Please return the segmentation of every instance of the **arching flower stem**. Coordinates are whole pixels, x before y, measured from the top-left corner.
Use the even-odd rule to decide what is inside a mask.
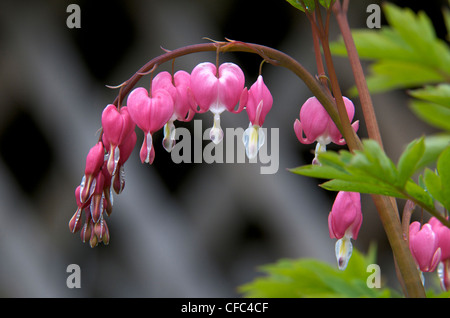
[[[121,87],[121,91],[112,104],[116,105],[120,101],[124,100],[124,98],[134,87],[137,83],[147,72],[164,63],[183,56],[195,53],[212,51],[219,52],[244,52],[253,53],[261,56],[268,63],[286,68],[290,70],[299,77],[323,105],[338,128],[343,134],[344,138],[355,138],[359,141],[358,137],[354,134],[347,136],[343,131],[336,105],[336,103],[329,94],[324,86],[306,69],[295,59],[283,52],[266,46],[230,40],[228,41],[197,44],[182,47],[165,53],[149,61],[143,66],[131,77],[125,82],[126,84]]]

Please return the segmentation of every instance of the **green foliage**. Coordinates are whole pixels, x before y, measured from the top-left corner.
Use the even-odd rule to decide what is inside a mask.
[[[375,263],[375,250],[373,249],[366,255],[362,254],[355,249],[353,249],[352,257],[345,271],[340,271],[338,268],[322,261],[307,258],[294,260],[288,259],[283,259],[273,264],[266,265],[259,268],[266,276],[257,278],[253,281],[240,287],[239,290],[245,297],[270,298],[339,298],[348,297],[355,298],[363,297],[368,298],[396,296],[396,293],[387,288],[369,288],[367,285],[367,280],[373,271],[368,270],[368,266]]]
[[[428,85],[423,88],[410,91],[409,94],[417,99],[411,102],[411,108],[416,115],[431,125],[450,132],[450,84],[444,84],[433,86]]]
[[[320,154],[318,158],[322,165],[309,165],[291,169],[291,172],[306,176],[330,180],[320,185],[325,189],[333,191],[345,191],[384,195],[411,200],[433,214],[437,214],[434,204],[434,200],[438,200],[445,208],[450,209],[450,136],[439,136],[430,138],[423,137],[410,143],[400,157],[396,166],[381,148],[375,140],[363,140],[364,150],[352,153],[343,150],[338,153],[330,151]],[[437,175],[427,168],[423,179],[425,184],[417,184],[411,177],[426,165],[433,163],[438,155],[437,168]]]
[[[374,93],[401,88],[413,88],[424,85],[445,82],[450,79],[450,48],[446,43],[437,37],[432,22],[424,12],[415,13],[409,8],[400,8],[392,4],[384,4],[383,9],[389,26],[384,26],[379,30],[353,30],[352,33],[360,58],[374,61],[370,69],[370,75],[367,79],[369,90]],[[337,55],[343,56],[347,54],[344,42],[340,40],[330,45],[332,52]],[[446,11],[447,23],[450,19],[450,14]],[[352,93],[357,93],[354,88]]]
[[[386,3],[383,8],[389,26],[384,26],[379,30],[353,30],[352,33],[360,58],[373,61],[367,81],[369,89],[372,93],[383,92],[395,89],[410,89],[409,94],[415,98],[410,104],[412,111],[420,118],[429,124],[443,130],[450,131],[450,84],[446,84],[450,81],[450,48],[446,42],[437,37],[431,20],[424,12],[414,13],[410,8],[400,8],[392,4]],[[336,55],[343,56],[347,54],[344,42],[340,40],[330,44],[331,51]],[[450,34],[450,10],[446,7],[443,11],[443,15],[447,28],[447,33]],[[358,94],[356,88],[352,88],[349,94],[354,95]]]
[[[425,170],[424,179],[425,185],[427,190],[434,199],[438,200],[448,211],[450,207],[450,146],[443,151],[439,157],[437,164],[437,172],[433,172],[432,170],[428,169]]]
[[[386,3],[382,7],[389,26],[384,26],[379,30],[353,30],[352,34],[360,57],[372,61],[367,83],[372,93],[402,88],[409,89],[408,93],[414,98],[410,104],[412,111],[421,119],[433,126],[446,131],[450,131],[450,60],[450,48],[446,42],[437,37],[431,19],[423,12],[414,13],[410,8],[400,8],[392,4]],[[296,173],[323,178],[327,175],[330,180],[321,186],[327,189],[353,191],[376,194],[383,194],[400,198],[411,199],[432,213],[436,213],[434,206],[436,200],[448,210],[450,206],[450,184],[450,178],[442,176],[438,167],[437,172],[427,168],[419,178],[419,185],[410,178],[421,169],[433,163],[439,158],[437,165],[446,171],[443,167],[450,165],[450,160],[447,154],[450,143],[450,135],[439,135],[416,140],[410,143],[395,166],[375,142],[365,142],[365,150],[352,155],[342,152],[338,154],[326,154],[318,159],[323,163],[322,167],[303,167],[292,170]],[[333,54],[344,56],[347,54],[343,40],[330,44]],[[442,10],[448,33],[450,35],[450,12],[448,8]],[[356,95],[356,90],[351,90]]]
[[[413,97],[438,104],[439,104],[445,107],[450,108],[450,84],[444,84],[446,83],[435,86],[425,86],[424,88],[411,91],[410,93]]]

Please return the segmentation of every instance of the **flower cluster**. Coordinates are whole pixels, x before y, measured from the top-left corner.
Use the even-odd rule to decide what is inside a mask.
[[[438,274],[443,290],[446,291],[450,289],[450,229],[444,225],[436,218],[432,217],[428,223],[421,225],[419,222],[415,221],[410,224],[409,231],[409,247],[420,272],[433,272],[437,269]]]
[[[113,190],[118,194],[122,192],[125,184],[124,175],[124,165],[134,149],[137,139],[135,129],[136,125],[145,134],[139,154],[142,163],[152,164],[155,158],[153,134],[164,127],[163,148],[170,153],[175,144],[175,121],[190,121],[196,113],[211,111],[214,116],[214,124],[210,131],[210,138],[216,145],[223,140],[223,132],[220,126],[220,115],[225,111],[239,113],[245,108],[251,123],[243,136],[243,142],[249,159],[253,159],[264,142],[264,136],[261,127],[267,114],[272,107],[273,99],[261,75],[249,90],[245,87],[245,77],[240,67],[232,63],[223,63],[218,67],[211,63],[205,62],[196,66],[190,74],[185,71],[179,71],[172,75],[167,72],[160,72],[152,79],[150,90],[140,87],[136,88],[128,95],[127,106],[120,107],[110,104],[102,112],[102,138],[89,152],[86,159],[85,173],[80,184],[75,191],[77,210],[69,222],[69,228],[74,233],[81,230],[81,238],[83,242],[89,241],[92,248],[100,242],[108,245],[110,238],[109,231],[103,214],[111,215],[113,200]],[[81,222],[83,211],[86,211],[84,225]]]
[[[75,189],[75,194],[77,205],[77,209],[69,222],[69,228],[74,233],[81,230],[81,240],[84,242],[89,241],[92,248],[100,242],[108,245],[110,237],[107,224],[103,214],[110,215],[112,211],[113,197],[112,191],[120,194],[125,186],[124,173],[124,165],[131,154],[136,142],[137,137],[134,129],[135,125],[130,116],[127,107],[118,108],[110,103],[103,111],[102,116],[102,127],[103,129],[102,140],[90,149],[86,159],[85,172],[80,185]],[[81,221],[83,211],[86,211],[83,226]]]

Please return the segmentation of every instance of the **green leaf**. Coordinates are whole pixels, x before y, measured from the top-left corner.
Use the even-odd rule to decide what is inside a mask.
[[[430,18],[423,12],[415,13],[410,8],[401,8],[389,3],[382,6],[389,25],[379,30],[351,30],[360,58],[373,60],[367,80],[369,90],[374,93],[387,91],[395,89],[415,88],[423,85],[447,82],[450,75],[450,49],[447,43],[437,37]],[[348,53],[341,38],[329,46],[334,54],[343,56]],[[354,86],[349,93],[353,96],[358,94]],[[450,14],[447,9],[444,13],[450,22]]]
[[[376,194],[389,196],[401,198],[406,198],[404,195],[393,187],[385,184],[355,181],[349,181],[333,179],[320,185],[323,188],[330,191],[337,191],[356,192],[370,194]]]
[[[423,88],[410,91],[409,90],[409,94],[416,98],[435,103],[450,108],[450,84],[439,84],[441,85],[432,86],[428,85]]]
[[[303,12],[305,12],[303,4],[307,7],[306,8],[309,12],[313,12],[315,9],[315,1],[313,0],[285,0],[288,2],[293,6],[299,10]]]
[[[450,108],[448,108],[439,104],[433,103],[417,100],[412,100],[410,104],[411,109],[416,115],[427,123],[435,127],[449,131],[450,131]]]
[[[397,165],[398,172],[399,184],[403,187],[409,178],[415,173],[419,163],[425,151],[425,145],[424,138],[420,138],[420,139],[412,141],[407,147],[400,157],[399,161]]]
[[[363,150],[352,153],[345,151],[336,152],[330,151],[319,154],[318,159],[321,165],[309,165],[292,169],[291,172],[301,175],[329,180],[320,185],[324,189],[332,191],[343,191],[382,195],[412,200],[431,213],[437,213],[434,206],[433,197],[445,205],[446,200],[442,201],[440,178],[438,179],[439,183],[436,187],[437,195],[432,194],[434,189],[427,191],[424,187],[428,187],[427,180],[428,175],[419,178],[421,185],[419,185],[412,180],[412,176],[416,173],[421,166],[433,162],[448,143],[450,136],[435,136],[431,139],[421,138],[410,143],[402,154],[396,167],[376,141],[372,140],[363,140]],[[447,157],[440,155],[441,167],[447,161]],[[448,182],[450,186],[450,172],[446,172],[449,176]],[[448,195],[450,201],[450,189]]]
[[[375,93],[382,92],[394,89],[401,89],[412,88],[431,83],[439,83],[445,81],[445,76],[438,70],[430,68],[423,64],[402,61],[388,60],[379,60],[379,61],[371,65],[370,68],[372,75],[367,78],[367,84],[371,92]]]
[[[378,31],[363,29],[353,29],[352,34],[359,56],[365,59],[376,60],[380,59],[393,60],[416,63],[421,63],[422,57],[409,47],[407,43],[402,39],[400,35],[388,27],[384,27]],[[341,36],[338,41],[330,43],[330,48],[333,54],[340,56],[347,56],[347,53],[345,45]]]
[[[321,179],[342,179],[347,180],[348,178],[352,179],[352,177],[349,173],[341,171],[333,167],[327,166],[309,165],[305,165],[307,166],[303,166],[291,169],[289,171],[296,174]]]
[[[355,154],[352,159],[351,164],[347,169],[356,174],[360,173],[363,176],[371,177],[376,180],[379,180],[384,183],[395,183],[397,176],[397,170],[394,164],[387,156],[380,146],[375,140],[368,139],[363,141],[363,151],[355,151]]]
[[[450,56],[450,52],[444,42],[437,38],[431,19],[422,11],[421,11],[416,14],[409,8],[400,8],[392,4],[387,3],[383,7],[386,18],[389,24],[415,52],[425,58],[423,62],[424,63],[431,67],[448,70],[449,65],[444,65],[449,62]]]
[[[412,181],[408,181],[405,186],[405,190],[407,194],[411,197],[415,199],[416,203],[418,203],[423,207],[429,211],[433,211],[434,209],[434,204],[433,199],[427,191],[422,187],[418,185]]]
[[[375,262],[372,252],[365,256],[355,249],[353,250],[352,256],[345,271],[338,270],[336,265],[331,265],[322,261],[309,258],[297,259],[283,259],[273,264],[262,266],[259,268],[265,276],[259,277],[252,281],[239,287],[239,291],[246,297],[256,297],[260,298],[275,297],[280,298],[305,297],[325,298],[350,297],[354,298],[359,297],[389,297],[397,294],[386,287],[378,288],[369,288],[366,282],[370,273],[367,272],[367,267]]]
[[[422,168],[431,164],[434,163],[445,148],[450,145],[450,134],[438,134],[440,135],[429,136],[425,137],[425,150],[424,154],[418,164],[418,168]]]
[[[437,172],[434,172],[430,169],[426,169],[424,175],[424,181],[427,190],[434,199],[438,201],[448,210],[450,209],[450,146],[448,146],[441,154],[438,159],[437,164]]]
[[[441,180],[442,194],[446,200],[443,202],[448,209],[450,206],[450,146],[443,151],[439,157],[437,164],[437,169],[439,176]]]
[[[430,169],[426,169],[424,175],[424,180],[426,187],[427,190],[434,199],[442,203],[446,199],[442,196],[441,187],[442,189],[440,177],[432,171]]]

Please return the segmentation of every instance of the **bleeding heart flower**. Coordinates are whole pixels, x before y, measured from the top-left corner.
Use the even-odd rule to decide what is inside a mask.
[[[174,122],[175,120],[187,122],[191,120],[195,114],[192,108],[195,106],[195,102],[191,93],[190,92],[190,74],[185,71],[178,71],[173,76],[167,72],[158,73],[152,82],[152,90],[163,89],[167,90],[173,99],[174,107],[173,115],[165,125],[164,128],[164,132],[163,147],[169,152],[172,150],[176,142],[175,139],[175,127]]]
[[[248,92],[248,99],[246,105],[246,109],[250,122],[249,126],[245,131],[243,135],[243,141],[246,151],[247,157],[251,159],[255,158],[259,150],[265,142],[265,136],[261,127],[263,124],[266,116],[273,104],[273,98],[269,90],[265,84],[261,75],[259,75],[257,80],[251,87]]]
[[[425,272],[433,272],[436,268],[441,258],[441,250],[439,246],[439,242],[438,238],[431,225],[427,223],[422,226],[419,222],[415,221],[410,224],[409,231],[409,247],[414,258],[420,271]]]
[[[194,68],[191,74],[191,78],[190,89],[199,108],[198,112],[202,112],[211,111],[214,115],[214,124],[210,132],[210,138],[216,144],[220,143],[223,138],[223,132],[220,126],[220,114],[226,110],[236,113],[242,111],[248,97],[248,90],[244,88],[245,82],[244,72],[236,64],[230,63],[224,63],[220,65],[218,71],[214,64],[206,62],[198,65]],[[239,102],[239,108],[235,111],[235,107]]]
[[[142,163],[146,162],[152,164],[155,154],[152,139],[152,134],[163,127],[168,122],[172,116],[174,107],[173,99],[168,91],[164,89],[160,89],[152,90],[151,96],[149,96],[148,91],[144,88],[140,87],[135,89],[129,94],[127,102],[128,111],[131,117],[136,124],[144,133],[144,139],[140,153],[140,158]]]
[[[312,164],[319,164],[317,157],[320,152],[326,151],[326,145],[332,142],[339,145],[343,145],[346,143],[337,127],[325,109],[316,97],[311,97],[302,105],[300,112],[300,120],[296,119],[294,123],[294,131],[299,141],[304,144],[310,144],[317,141],[315,156]],[[343,97],[348,116],[350,121],[353,120],[355,111],[353,103],[348,98]],[[352,124],[353,129],[357,131],[359,127],[359,121],[357,121]],[[304,132],[305,137],[302,136]]]
[[[121,107],[119,111],[115,105],[110,104],[103,110],[102,117],[102,123],[103,133],[102,140],[105,145],[109,145],[109,155],[107,164],[108,170],[111,175],[114,175],[116,170],[120,155],[119,145],[134,131],[135,125],[130,116],[127,107]]]
[[[358,234],[361,226],[363,217],[362,218],[360,193],[339,191],[337,195],[331,211],[328,217],[328,222],[330,238],[335,238],[339,240],[336,242],[335,251],[339,269],[343,270],[346,268],[352,253],[352,246],[351,239],[357,239]]]

